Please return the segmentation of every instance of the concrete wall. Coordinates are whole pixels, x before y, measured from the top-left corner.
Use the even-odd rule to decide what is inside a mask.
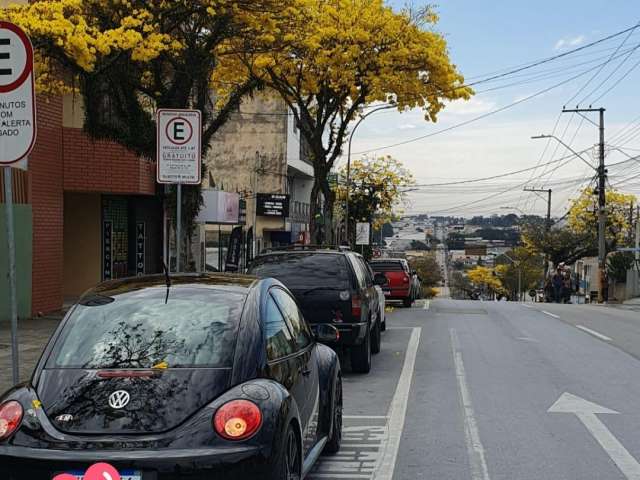
[[[247,192],[249,197],[247,204],[247,227],[253,224],[255,201],[255,193],[284,193],[286,189],[287,161],[287,109],[283,102],[273,95],[259,94],[244,101],[239,112],[232,114],[231,118],[216,134],[213,139],[205,161],[209,174],[218,189],[222,187],[227,191]],[[265,230],[284,228],[284,219],[271,219],[262,217],[257,220],[257,238],[261,242]],[[206,177],[202,187],[211,186]]]
[[[16,255],[17,294],[19,318],[27,318],[31,316],[31,293],[32,271],[32,211],[30,205],[18,204],[14,206],[14,220]],[[0,273],[0,318],[0,322],[10,321],[10,312],[9,282],[7,273],[9,268],[6,229],[6,213],[4,204],[0,204]]]
[[[101,280],[101,194],[84,194],[69,192],[65,192],[64,197],[64,288],[63,292],[65,297],[76,297]]]

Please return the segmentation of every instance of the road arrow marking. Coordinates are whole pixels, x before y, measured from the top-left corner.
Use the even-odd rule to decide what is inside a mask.
[[[626,449],[597,416],[599,414],[619,414],[619,412],[606,408],[569,393],[564,393],[548,410],[549,413],[570,413],[576,415],[628,480],[640,480],[640,464]]]

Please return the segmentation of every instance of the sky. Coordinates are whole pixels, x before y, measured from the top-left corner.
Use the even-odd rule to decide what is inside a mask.
[[[607,163],[612,164],[628,160],[616,147],[633,156],[640,155],[640,25],[636,30],[552,62],[491,83],[478,85],[473,100],[451,103],[440,115],[436,124],[426,122],[421,112],[383,111],[366,118],[353,138],[353,158],[369,155],[392,155],[410,169],[419,185],[431,185],[486,177],[539,166],[535,169],[521,174],[479,183],[422,187],[411,193],[403,210],[408,213],[455,214],[463,216],[497,213],[546,213],[546,202],[532,193],[521,192],[524,187],[553,189],[552,211],[555,216],[563,216],[570,201],[593,176],[592,169],[577,157],[543,166],[572,153],[554,141],[530,139],[535,135],[555,133],[589,162],[594,162],[594,146],[598,139],[598,129],[589,120],[597,121],[597,114],[590,114],[588,121],[575,114],[560,114],[564,105],[587,107],[610,89],[593,107],[606,107]],[[572,50],[636,25],[640,20],[640,3],[636,0],[540,0],[536,2],[507,0],[444,0],[436,7],[441,19],[435,29],[447,38],[451,59],[469,82]],[[640,194],[640,181],[633,178],[640,173],[640,162],[631,160],[610,168],[610,184],[626,192]],[[499,113],[442,134],[391,148],[383,147],[434,133],[517,102],[578,75],[576,79]],[[388,1],[395,8],[400,8],[405,1]]]

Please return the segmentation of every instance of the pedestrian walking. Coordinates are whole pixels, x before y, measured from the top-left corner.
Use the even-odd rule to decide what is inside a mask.
[[[558,268],[553,276],[552,280],[553,292],[553,299],[554,303],[560,303],[562,298],[562,289],[564,284],[560,268]]]

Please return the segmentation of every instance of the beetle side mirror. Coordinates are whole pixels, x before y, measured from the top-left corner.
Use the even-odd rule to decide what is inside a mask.
[[[380,286],[384,286],[388,284],[388,280],[386,276],[382,273],[376,273],[374,276],[374,284]]]
[[[315,336],[317,341],[323,343],[336,343],[340,338],[340,333],[338,329],[332,325],[326,324],[319,324],[315,329]]]

